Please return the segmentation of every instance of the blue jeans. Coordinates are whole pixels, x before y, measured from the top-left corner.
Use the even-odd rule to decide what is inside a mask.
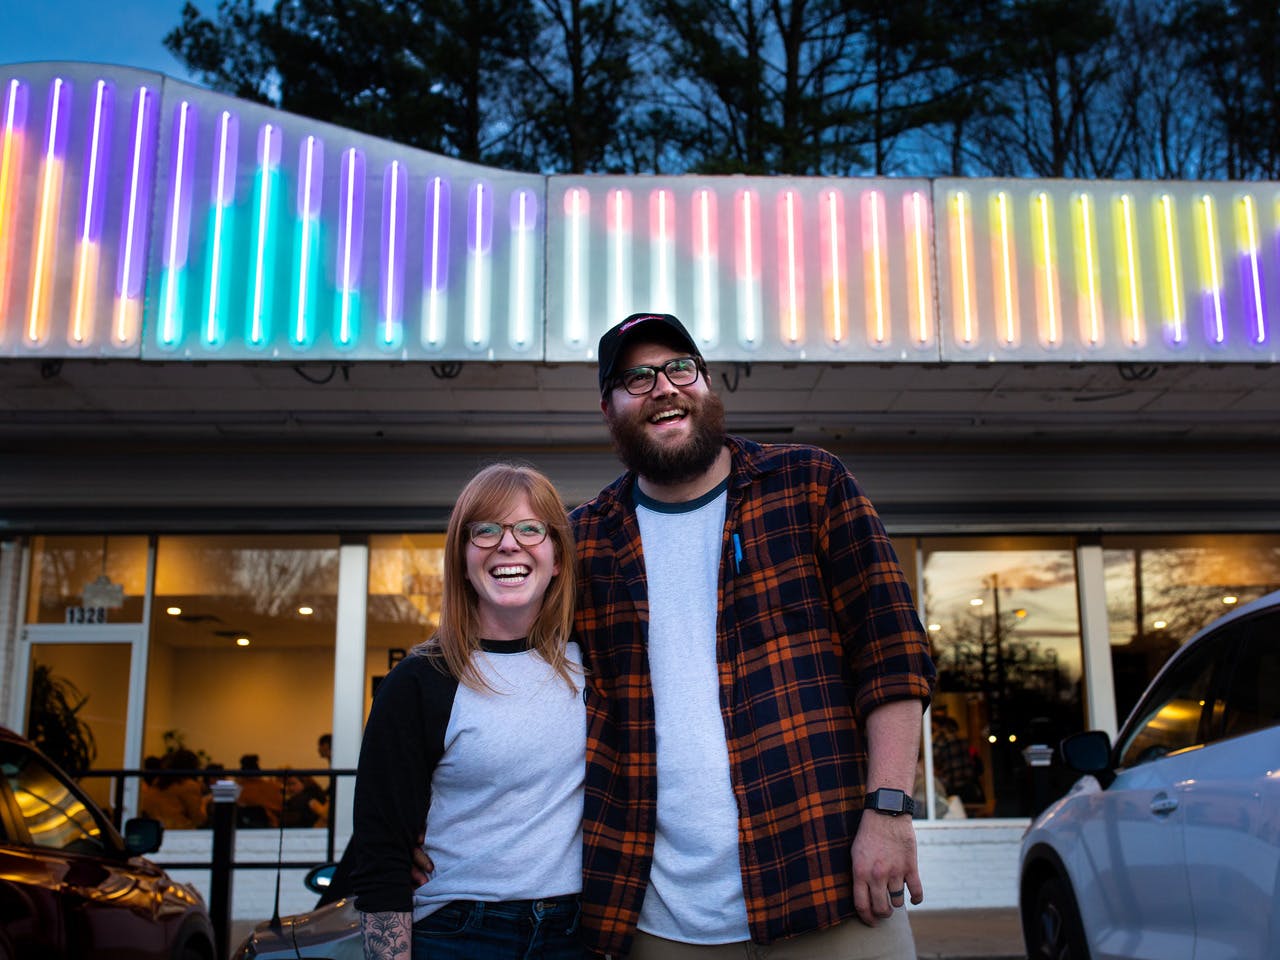
[[[494,902],[454,900],[413,925],[412,960],[582,960],[586,955],[578,936],[580,907],[578,896],[548,899]]]

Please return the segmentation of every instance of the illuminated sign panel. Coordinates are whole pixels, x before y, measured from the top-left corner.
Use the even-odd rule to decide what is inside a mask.
[[[632,311],[667,311],[681,316],[707,355],[724,361],[1276,362],[1280,288],[1280,189],[1270,184],[752,177],[536,176],[471,165],[227,97],[149,73],[81,64],[32,64],[0,69],[0,356],[112,357],[231,360],[366,359],[591,362],[602,330]]]
[[[601,332],[629,313],[644,310],[674,313],[682,318],[704,351],[718,359],[767,360],[932,360],[938,357],[933,282],[930,187],[927,181],[756,177],[557,177],[551,178],[548,193],[548,237],[547,356],[549,360],[591,360]]]
[[[991,180],[938,180],[933,185],[934,208],[938,211],[938,286],[944,359],[1100,361],[1276,361],[1276,320],[1280,306],[1280,192],[1269,184]]]

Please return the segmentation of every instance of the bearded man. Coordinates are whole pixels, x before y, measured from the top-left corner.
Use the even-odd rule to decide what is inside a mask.
[[[708,366],[686,328],[671,314],[634,314],[604,333],[598,347],[601,408],[626,473],[573,514],[582,586],[576,627],[588,650],[588,764],[584,818],[583,932],[587,948],[599,955],[645,960],[758,957],[764,944],[772,960],[915,959],[903,892],[921,903],[911,799],[923,711],[936,675],[905,578],[875,510],[839,459],[811,445],[763,445],[726,434],[723,404],[708,383]]]

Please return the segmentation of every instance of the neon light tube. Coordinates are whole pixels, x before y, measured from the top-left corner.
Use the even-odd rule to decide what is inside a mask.
[[[28,344],[41,344],[47,339],[47,325],[52,296],[52,281],[56,268],[56,240],[60,213],[71,95],[71,84],[61,78],[55,78],[51,84],[45,149],[41,176],[30,286],[30,304],[26,334]]]
[[[25,151],[25,132],[27,108],[27,88],[19,80],[13,79],[6,85],[0,146],[0,336],[7,321],[9,296],[12,275],[13,241],[17,228],[17,185],[21,181],[22,163]]]
[[[98,80],[95,86],[93,117],[84,166],[84,183],[72,297],[72,307],[69,340],[72,345],[81,346],[92,340],[96,307],[101,243],[106,159],[109,155],[109,135],[114,97],[112,88],[105,80]]]
[[[634,228],[633,219],[633,199],[630,189],[618,188],[608,191],[606,198],[606,238],[608,306],[608,315],[611,323],[633,312],[633,282],[632,271]]]
[[[268,325],[274,308],[275,262],[278,243],[279,176],[282,138],[280,128],[268,122],[260,128],[257,148],[258,166],[255,177],[252,232],[253,242],[253,261],[248,304],[248,344],[253,347],[264,347],[270,339],[271,333]]]
[[[567,343],[577,346],[586,346],[589,327],[587,308],[589,297],[587,263],[587,250],[590,204],[590,194],[582,187],[573,187],[566,191],[564,199],[564,212],[567,222],[567,246],[565,260],[566,304],[565,335]]]
[[[903,212],[906,253],[909,270],[908,298],[910,325],[917,347],[927,347],[933,338],[933,308],[931,276],[931,266],[928,252],[931,247],[930,239],[929,206],[921,192],[914,191],[903,198]]]
[[[395,348],[403,343],[403,312],[404,252],[406,241],[407,197],[407,174],[400,161],[392,161],[384,172],[382,213],[381,250],[382,268],[380,272],[380,345],[385,348]]]
[[[308,136],[299,145],[298,184],[295,206],[294,274],[297,281],[294,293],[292,343],[299,348],[309,346],[314,340],[316,332],[314,274],[320,255],[320,214],[322,194],[324,143],[314,136]]]
[[[715,343],[718,337],[718,286],[719,282],[718,253],[718,208],[715,194],[709,189],[694,190],[692,201],[692,244],[694,275],[694,336],[704,350],[707,345]]]
[[[1078,313],[1081,332],[1088,345],[1096,347],[1101,344],[1103,337],[1099,291],[1098,268],[1096,252],[1097,248],[1093,202],[1089,194],[1081,193],[1075,198],[1073,224],[1076,248],[1077,288]]]
[[[449,181],[437,176],[428,181],[425,204],[425,236],[423,269],[424,287],[421,314],[421,340],[424,347],[435,351],[443,346],[445,334],[444,320],[445,314],[449,259],[450,209],[451,199]]]
[[[845,249],[846,224],[843,193],[830,189],[822,192],[818,197],[820,266],[823,300],[823,313],[827,335],[832,344],[840,346],[848,339],[849,331],[848,283]],[[869,213],[868,202],[874,191],[867,191],[862,194],[861,209],[862,244],[867,292],[867,320],[871,338],[875,341],[876,309],[872,287],[879,278],[872,279],[869,273],[875,269],[867,265],[867,258],[879,255],[878,247],[873,253],[871,248],[879,244],[879,225],[869,226],[868,217],[875,218],[874,202]],[[879,323],[883,327],[883,315]]]
[[[1133,199],[1130,194],[1122,194],[1114,204],[1117,245],[1120,256],[1117,262],[1117,277],[1119,289],[1119,303],[1122,316],[1122,326],[1126,333],[1126,339],[1130,346],[1140,346],[1145,340],[1145,324],[1142,313],[1141,290],[1141,278],[1134,222]]]
[[[740,190],[735,199],[735,265],[737,277],[738,320],[739,342],[744,346],[752,348],[760,346],[762,331],[762,268],[759,195],[753,190]]]
[[[229,284],[234,230],[235,185],[238,150],[238,119],[228,111],[223,111],[219,116],[215,132],[215,167],[211,185],[211,215],[209,219],[209,258],[206,273],[209,279],[208,301],[202,339],[206,347],[219,347],[225,344],[228,324],[225,314],[226,288]]]
[[[1251,339],[1254,344],[1263,344],[1266,339],[1266,324],[1263,304],[1265,300],[1258,254],[1259,246],[1256,208],[1252,196],[1245,194],[1237,204],[1237,230],[1239,246],[1243,253],[1241,264],[1242,283]]]
[[[863,264],[866,315],[869,340],[873,345],[883,347],[890,342],[887,265],[886,250],[886,218],[884,193],[877,190],[863,192],[862,200]],[[839,325],[833,325],[833,341],[841,342]]]
[[[1170,194],[1162,194],[1157,199],[1155,208],[1160,255],[1158,264],[1161,281],[1162,305],[1164,312],[1164,330],[1167,343],[1182,346],[1186,339],[1181,298],[1181,279],[1179,271],[1179,253],[1177,243],[1176,212]]]
[[[340,163],[339,214],[337,257],[338,296],[336,306],[336,343],[342,347],[352,347],[359,336],[360,304],[360,280],[363,246],[365,159],[363,152],[352,147],[343,152]]]
[[[780,323],[782,340],[792,346],[801,344],[804,332],[803,236],[801,202],[799,194],[794,190],[783,190],[778,199],[779,269]]]
[[[493,212],[492,188],[482,182],[476,182],[469,192],[467,284],[468,295],[466,328],[468,345],[475,350],[488,345],[490,332],[489,302]]]
[[[1217,220],[1212,197],[1204,193],[1198,205],[1203,241],[1198,247],[1201,263],[1202,298],[1206,329],[1209,339],[1216,345],[1222,345],[1225,340],[1225,329],[1222,306],[1222,285],[1217,242]]]
[[[1046,192],[1040,191],[1034,196],[1032,209],[1035,238],[1036,285],[1039,317],[1043,343],[1047,346],[1058,346],[1061,338],[1058,296],[1056,247],[1054,236],[1051,198]]]
[[[184,292],[190,222],[190,199],[196,124],[196,110],[190,102],[183,100],[175,107],[174,137],[171,149],[171,188],[168,214],[166,218],[167,234],[162,257],[161,307],[159,342],[163,348],[176,347],[183,335],[182,313],[184,308]]]
[[[512,194],[509,213],[512,236],[512,256],[510,294],[509,342],[516,350],[527,350],[534,344],[536,330],[534,311],[536,306],[535,269],[536,232],[538,211],[537,195],[533,190],[518,189]]]
[[[1016,347],[1020,340],[1020,325],[1018,312],[1016,264],[1012,250],[1012,227],[1009,194],[1001,189],[993,196],[990,210],[992,223],[992,240],[993,288],[996,299],[996,315],[1000,329],[999,340],[1006,347]]]
[[[674,195],[670,190],[660,189],[651,192],[649,202],[650,250],[650,299],[653,311],[673,313],[676,309],[675,282],[675,246],[676,216]]]
[[[977,332],[973,300],[974,280],[972,276],[972,238],[969,194],[965,191],[955,191],[951,198],[951,258],[953,288],[959,289],[960,297],[954,301],[956,335],[964,346],[973,346],[977,337]]]
[[[144,86],[138,89],[133,99],[131,120],[132,138],[128,192],[122,219],[115,293],[116,299],[112,333],[113,344],[122,347],[135,342],[141,331],[142,299],[145,275],[145,251],[143,246],[151,213],[155,158],[154,144],[157,113],[155,94]]]

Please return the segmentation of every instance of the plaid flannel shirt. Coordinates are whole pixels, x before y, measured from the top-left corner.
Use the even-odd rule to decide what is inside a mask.
[[[838,459],[817,448],[793,445],[761,445],[731,436],[732,463],[719,576],[717,655],[732,782],[739,809],[740,862],[752,940],[765,944],[853,918],[851,846],[860,813],[866,767],[865,716],[883,703],[904,699],[929,700],[935,673],[906,581],[874,508]],[[656,746],[653,699],[648,666],[645,563],[632,496],[634,475],[627,473],[573,513],[582,588],[576,626],[591,659],[587,693],[588,761],[584,817],[583,925],[589,948],[608,956],[628,953],[648,881],[656,819]]]

